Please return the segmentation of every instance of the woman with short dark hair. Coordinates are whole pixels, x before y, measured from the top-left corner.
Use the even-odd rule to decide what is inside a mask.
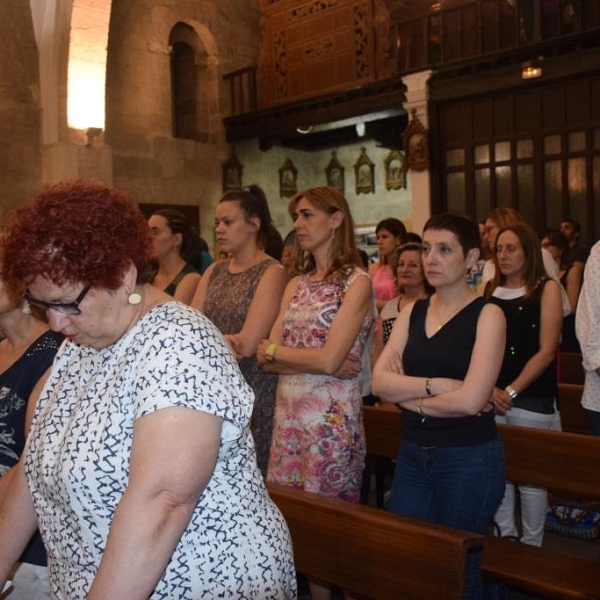
[[[499,373],[504,348],[505,322],[501,310],[476,294],[467,283],[467,271],[478,261],[480,238],[477,224],[464,216],[446,213],[429,218],[424,228],[422,261],[427,280],[435,289],[435,293],[404,308],[398,316],[389,340],[374,368],[372,384],[373,392],[383,400],[398,404],[403,411],[403,434],[389,504],[391,512],[482,534],[490,524],[504,492],[504,468],[502,444],[498,434],[490,401],[490,393]],[[481,598],[482,582],[478,555],[470,554],[468,559],[465,598]]]

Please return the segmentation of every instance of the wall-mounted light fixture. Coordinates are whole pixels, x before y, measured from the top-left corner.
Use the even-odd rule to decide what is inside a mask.
[[[523,80],[534,79],[541,77],[543,73],[541,66],[535,64],[531,61],[528,61],[522,64],[521,76]]]
[[[364,122],[360,122],[355,125],[356,131],[357,136],[361,138],[364,137],[366,131],[366,127]]]
[[[102,134],[103,130],[102,128],[94,127],[88,127],[85,131],[87,141],[86,144],[87,147],[90,147],[94,145],[94,138],[98,137]]]

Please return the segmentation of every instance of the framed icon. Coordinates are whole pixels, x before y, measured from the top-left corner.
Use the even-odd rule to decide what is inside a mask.
[[[290,197],[297,193],[297,174],[298,172],[291,159],[287,158],[282,166],[279,170],[280,184],[280,197]]]
[[[418,118],[416,113],[416,109],[413,108],[411,112],[411,120],[402,135],[403,145],[406,157],[405,164],[405,172],[409,169],[417,171],[421,171],[427,169],[429,165],[428,136],[427,131]]]
[[[356,194],[367,194],[375,192],[374,173],[374,164],[367,155],[366,148],[361,147],[361,154],[354,166],[356,183]]]
[[[222,165],[223,175],[223,192],[233,189],[242,189],[242,179],[243,167],[236,155],[235,148],[232,146],[230,155],[227,161]]]
[[[339,190],[343,193],[345,188],[344,173],[345,169],[337,158],[336,151],[332,151],[332,157],[325,170],[327,185],[335,188]]]
[[[391,150],[388,155],[384,160],[386,180],[386,190],[397,190],[406,187],[405,168],[404,162],[405,158],[405,154],[397,150]]]

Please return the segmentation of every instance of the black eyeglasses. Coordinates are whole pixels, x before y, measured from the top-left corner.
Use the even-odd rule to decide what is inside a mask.
[[[90,289],[92,285],[87,285],[73,302],[68,303],[52,302],[47,302],[33,298],[28,289],[22,294],[22,298],[30,304],[30,305],[35,306],[45,311],[51,309],[62,314],[73,315],[77,315],[81,314],[81,310],[79,308],[80,303],[81,303]]]

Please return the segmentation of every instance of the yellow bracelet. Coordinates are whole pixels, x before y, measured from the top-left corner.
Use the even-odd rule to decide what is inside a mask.
[[[265,361],[268,363],[274,363],[275,361],[275,352],[278,346],[278,344],[274,342],[272,342],[267,348],[265,352]]]
[[[428,417],[428,415],[426,415],[422,409],[422,401],[425,399],[421,397],[418,401],[417,406],[417,411],[422,418],[420,423],[424,423],[425,421]]]

